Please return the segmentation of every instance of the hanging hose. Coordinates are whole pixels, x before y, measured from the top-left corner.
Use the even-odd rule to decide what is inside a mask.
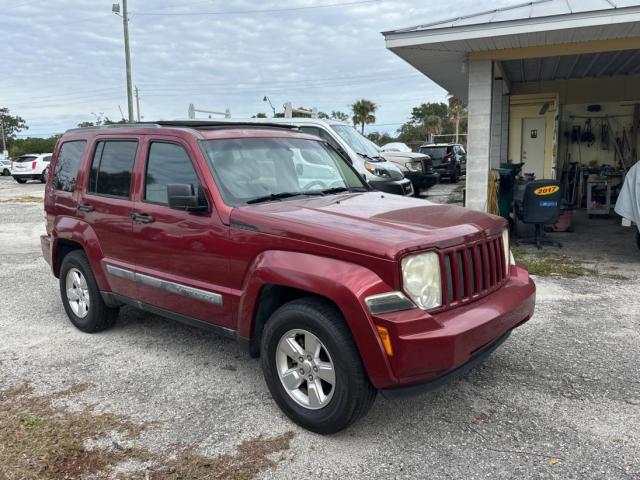
[[[500,215],[499,204],[498,200],[499,186],[500,183],[498,171],[492,170],[489,175],[488,195],[487,204],[487,212],[496,215]]]

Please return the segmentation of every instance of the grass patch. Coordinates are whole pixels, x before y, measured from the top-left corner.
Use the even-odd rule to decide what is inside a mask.
[[[527,253],[520,247],[513,247],[512,252],[517,264],[524,266],[528,270],[531,275],[550,277],[555,277],[574,278],[586,276],[594,276],[617,280],[628,280],[628,277],[620,274],[608,272],[599,272],[593,268],[589,268],[579,261],[573,258],[544,250],[534,253]]]
[[[144,471],[134,466],[131,471],[118,472],[117,478],[122,480],[137,479],[218,479],[229,478],[249,480],[283,459],[282,453],[288,449],[293,434],[289,432],[275,437],[260,437],[242,442],[234,453],[211,458],[204,457],[196,453],[193,447],[173,450],[160,455],[142,447],[124,447],[110,439],[114,436],[127,439],[127,444],[133,444],[150,425],[134,422],[122,416],[96,412],[90,405],[74,412],[54,407],[55,401],[85,391],[88,385],[80,385],[49,395],[36,396],[30,387],[24,386],[0,391],[0,477],[4,480],[48,480],[68,478],[109,477],[116,466],[126,461],[133,461],[133,465],[146,464]],[[277,454],[281,454],[277,460],[272,457]]]
[[[45,200],[42,197],[29,195],[21,195],[23,196],[14,197],[2,200],[0,200],[0,203],[41,203]]]

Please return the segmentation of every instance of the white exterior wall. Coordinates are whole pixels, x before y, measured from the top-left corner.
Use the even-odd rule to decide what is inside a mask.
[[[485,211],[487,202],[488,180],[490,167],[492,108],[493,91],[494,87],[492,61],[469,61],[468,134],[466,188],[466,207],[476,210]]]

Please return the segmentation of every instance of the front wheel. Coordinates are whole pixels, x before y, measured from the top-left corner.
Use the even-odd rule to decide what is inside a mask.
[[[27,180],[22,178],[15,178],[16,182],[20,183],[18,184],[22,184],[26,183]]]
[[[376,391],[369,381],[350,331],[338,309],[328,302],[313,298],[303,298],[286,304],[278,309],[267,322],[261,342],[261,365],[268,388],[277,404],[289,418],[306,429],[323,434],[336,433],[366,414],[375,399]]]
[[[8,176],[12,173],[7,169],[5,168],[2,173],[3,176]]]

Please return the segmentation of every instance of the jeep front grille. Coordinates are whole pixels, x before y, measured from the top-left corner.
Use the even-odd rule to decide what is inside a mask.
[[[443,251],[440,258],[442,277],[442,307],[454,306],[474,300],[486,295],[499,288],[508,278],[508,267],[505,262],[502,239],[498,236],[493,238]]]

